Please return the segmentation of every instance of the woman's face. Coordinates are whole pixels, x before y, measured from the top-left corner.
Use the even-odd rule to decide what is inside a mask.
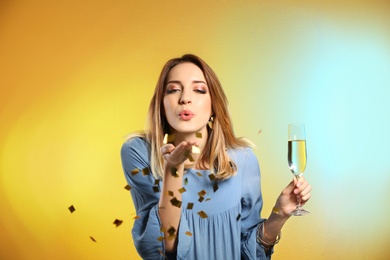
[[[207,134],[207,123],[212,113],[211,100],[208,86],[207,85],[202,71],[197,66],[190,62],[186,62],[177,65],[171,69],[168,75],[166,88],[163,101],[165,114],[168,122],[171,127],[171,131],[175,133],[181,133],[185,134],[198,133]]]

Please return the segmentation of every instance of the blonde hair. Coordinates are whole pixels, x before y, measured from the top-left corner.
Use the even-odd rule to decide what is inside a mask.
[[[177,65],[186,62],[192,63],[199,67],[202,71],[209,89],[214,120],[212,128],[208,128],[208,139],[205,147],[200,155],[197,166],[204,170],[209,165],[211,171],[215,173],[217,179],[221,180],[226,179],[234,175],[237,171],[237,166],[229,157],[227,150],[232,148],[249,147],[253,146],[249,140],[242,138],[237,138],[234,134],[232,122],[228,110],[228,101],[220,82],[213,70],[200,58],[191,54],[187,54],[179,58],[175,58],[168,61],[164,66],[161,72],[152,98],[149,106],[147,124],[145,131],[137,132],[130,135],[129,138],[139,137],[144,138],[150,146],[150,159],[151,169],[155,178],[160,180],[163,176],[163,159],[160,153],[160,149],[163,144],[163,138],[165,133],[169,133],[169,125],[164,115],[163,99],[165,94],[166,82],[170,70]]]

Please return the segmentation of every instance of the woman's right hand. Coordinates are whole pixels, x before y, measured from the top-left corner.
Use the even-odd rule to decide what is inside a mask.
[[[170,143],[166,144],[163,145],[160,150],[165,161],[171,166],[179,166],[179,165],[184,163],[188,158],[188,156],[192,149],[192,146],[198,146],[198,143],[195,141],[182,141],[180,144],[175,147],[174,145]]]

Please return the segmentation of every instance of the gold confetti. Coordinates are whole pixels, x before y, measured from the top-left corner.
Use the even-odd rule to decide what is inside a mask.
[[[201,212],[198,212],[198,215],[202,218],[208,218],[207,214],[203,211],[199,211]]]
[[[197,176],[202,177],[202,174],[200,172],[196,172]]]
[[[97,242],[91,235],[90,238],[93,242]]]
[[[184,184],[187,185],[188,183],[188,178],[185,178],[184,180]]]
[[[218,189],[218,185],[216,182],[213,187],[214,192],[216,192]]]
[[[165,237],[161,236],[156,239],[161,242],[165,239],[163,238]]]
[[[178,173],[176,168],[172,167],[171,170],[171,172],[172,176],[176,178],[179,177]]]
[[[202,138],[202,133],[198,132],[200,133],[196,133],[196,138]]]
[[[72,204],[70,207],[68,207],[69,210],[72,214],[75,210],[75,208]]]
[[[160,192],[160,190],[158,186],[153,186],[153,191],[156,193]]]
[[[188,158],[190,162],[194,162],[194,160],[191,154],[188,154]]]
[[[236,219],[238,222],[240,220],[241,216],[241,214],[239,214]]]
[[[173,191],[166,191],[165,194],[169,196],[172,196],[173,198],[174,194]]]
[[[159,185],[160,180],[159,179],[155,179],[154,185]]]
[[[167,139],[168,143],[172,143],[173,142],[175,138],[175,134],[174,133],[167,136],[169,137]]]
[[[192,210],[194,205],[194,203],[188,203],[187,206],[187,210]]]
[[[116,227],[120,226],[123,222],[122,220],[116,219],[115,220],[113,223],[115,226],[116,224]]]
[[[257,134],[259,135],[262,131],[262,129],[260,129]]]
[[[182,202],[175,197],[174,198],[170,200],[170,201],[172,205],[177,207],[180,208],[182,204]]]
[[[180,193],[183,193],[187,190],[183,187],[178,190]]]
[[[200,190],[202,191],[198,192],[199,197],[200,196],[204,196],[207,192],[204,190]]]
[[[233,164],[230,160],[229,162],[230,166],[233,168],[234,168]]]
[[[163,140],[163,144],[167,144],[168,142],[168,134],[165,134]]]
[[[203,202],[204,198],[205,197],[200,196],[198,200],[199,202]]]
[[[142,172],[144,176],[149,175],[149,169],[148,168],[144,168],[143,170],[142,168]]]
[[[192,146],[192,153],[197,154],[201,153],[200,152],[200,149],[198,147],[194,146]]]
[[[187,234],[185,235],[192,236],[192,233],[189,231],[188,231],[184,233]]]
[[[129,185],[127,185],[123,188],[125,189],[129,191],[130,191],[132,187]]]
[[[132,219],[136,220],[142,218],[138,215],[137,215]]]
[[[206,202],[211,200],[211,198],[208,198],[204,201]]]
[[[209,174],[208,176],[211,181],[215,180],[216,179],[215,174],[211,173],[213,174]]]
[[[138,174],[139,170],[140,169],[135,168],[137,169],[133,169],[131,172],[132,175],[134,175]]]
[[[170,227],[167,231],[169,235],[168,238],[168,240],[172,240],[176,238],[176,234],[174,233],[176,233],[176,229],[174,227]]]
[[[160,232],[166,232],[166,230],[162,225],[160,228]]]

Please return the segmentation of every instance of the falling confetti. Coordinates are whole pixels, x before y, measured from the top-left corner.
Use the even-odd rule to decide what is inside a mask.
[[[257,135],[261,134],[262,130],[263,129],[260,129],[257,134],[259,134]]]
[[[202,197],[199,197],[198,201],[201,202],[203,202],[204,198],[205,197],[200,196]]]
[[[200,190],[202,191],[198,192],[199,197],[200,196],[204,196],[207,192],[204,190]]]
[[[172,205],[177,207],[180,208],[182,204],[182,202],[175,197],[174,198],[170,200],[170,201]]]
[[[172,167],[171,170],[171,175],[176,178],[179,177],[178,173],[176,168]]]
[[[200,152],[200,149],[198,147],[194,146],[192,146],[192,153],[197,154],[201,153]]]
[[[156,193],[160,192],[160,190],[158,186],[153,186],[153,191]]]
[[[214,181],[216,179],[215,174],[211,173],[213,174],[209,174],[208,176],[211,181]]]
[[[202,133],[198,132],[200,133],[196,133],[196,138],[202,138]]]
[[[125,189],[129,191],[130,191],[132,187],[129,185],[127,185],[123,188]]]
[[[208,217],[206,213],[204,211],[200,211],[199,213],[198,211],[198,215],[202,218],[207,218]]]
[[[185,191],[187,190],[183,187],[178,190],[181,194],[182,193],[187,192]]]
[[[194,205],[194,203],[188,203],[187,206],[187,210],[192,210]]]
[[[238,222],[240,220],[241,216],[241,214],[239,214],[236,219]]]
[[[165,237],[161,236],[156,239],[160,242],[161,242],[165,239],[163,238]]]
[[[168,238],[168,240],[172,240],[176,238],[176,234],[174,233],[176,233],[176,229],[174,227],[170,227],[167,231],[169,235]]]
[[[139,173],[139,169],[135,168],[137,169],[133,169],[131,172],[132,175],[135,175]]]
[[[120,226],[123,222],[122,220],[116,219],[115,220],[113,223],[115,226],[116,224],[116,227]]]
[[[188,183],[188,178],[185,178],[184,180],[184,184],[187,185]]]
[[[216,182],[213,187],[214,192],[216,192],[218,189],[218,185]]]
[[[165,134],[163,140],[163,144],[167,144],[168,142],[168,134]]]
[[[68,207],[69,210],[72,214],[75,210],[75,208],[72,204],[70,207]]]
[[[196,172],[197,176],[202,177],[202,174],[200,172]]]
[[[144,176],[149,175],[149,169],[148,168],[144,168],[143,170],[142,168],[142,172]]]
[[[97,242],[91,235],[90,238],[93,242]]]
[[[141,216],[137,215],[132,219],[136,220],[141,218]]]
[[[189,231],[188,231],[184,233],[187,234],[185,235],[192,236],[192,233]]]

